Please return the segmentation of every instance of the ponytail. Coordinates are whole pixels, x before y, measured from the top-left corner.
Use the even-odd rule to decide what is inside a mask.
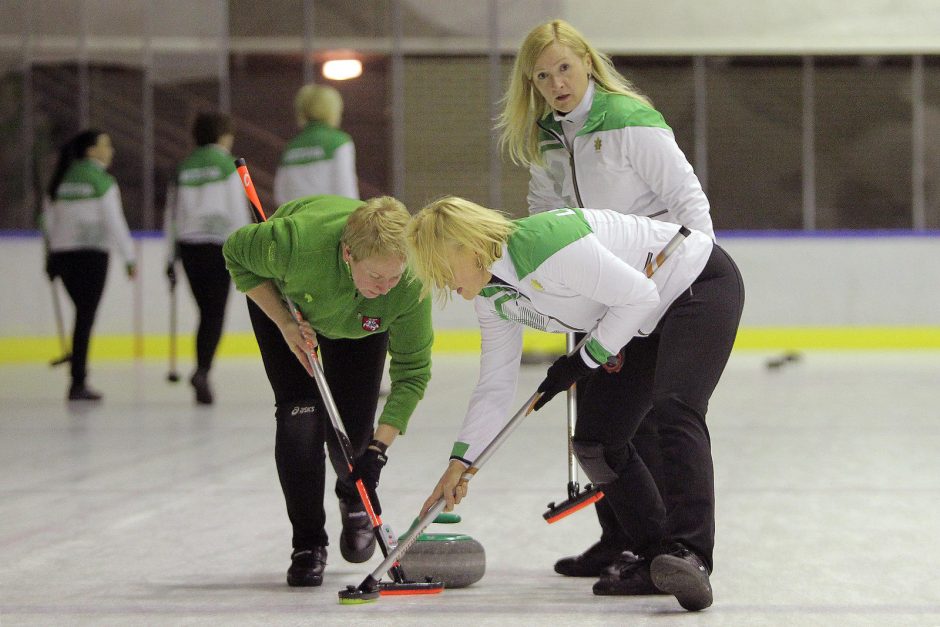
[[[87,150],[96,145],[99,137],[103,132],[96,129],[88,129],[73,137],[61,147],[58,160],[47,190],[49,198],[56,201],[58,189],[68,170],[74,162],[85,158]]]

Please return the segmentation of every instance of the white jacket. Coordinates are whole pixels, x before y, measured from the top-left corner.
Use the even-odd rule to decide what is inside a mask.
[[[639,101],[623,95],[610,93],[599,88],[591,81],[580,105],[566,116],[548,115],[540,121],[540,148],[544,163],[530,166],[529,192],[527,198],[530,214],[565,207],[587,207],[609,209],[622,213],[640,215],[685,226],[705,233],[714,239],[709,203],[693,170],[660,113]],[[566,138],[566,130],[572,136],[570,143]],[[576,128],[565,128],[573,123]]]
[[[709,236],[694,230],[649,279],[644,272],[645,265],[666,246],[679,229],[673,224],[607,210],[560,209],[516,221],[518,228],[490,271],[503,283],[492,282],[473,300],[483,339],[479,379],[452,454],[472,462],[510,417],[522,351],[523,326],[554,332],[581,331],[590,335],[580,354],[586,363],[594,368],[616,354],[633,336],[650,334],[673,301],[694,282],[705,266],[714,244]]]

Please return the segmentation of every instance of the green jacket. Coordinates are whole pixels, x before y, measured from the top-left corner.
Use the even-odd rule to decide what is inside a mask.
[[[391,389],[378,423],[391,425],[404,434],[409,419],[425,390],[430,377],[430,362],[433,334],[429,299],[419,300],[421,286],[407,271],[400,282],[386,295],[368,299],[358,293],[342,256],[340,238],[349,215],[364,202],[336,196],[311,196],[283,204],[266,222],[242,227],[229,237],[222,248],[227,267],[238,290],[245,292],[270,279],[293,302],[318,335],[333,339],[355,339],[379,332],[389,331],[389,344]]]

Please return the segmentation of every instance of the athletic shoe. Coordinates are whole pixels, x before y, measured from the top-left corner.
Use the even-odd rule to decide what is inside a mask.
[[[195,390],[195,396],[197,404],[212,404],[214,399],[208,381],[208,372],[197,368],[190,381]]]
[[[669,552],[657,556],[651,563],[651,576],[655,585],[666,593],[674,595],[681,606],[688,611],[698,611],[709,607],[713,601],[713,597],[708,570],[700,558],[680,544],[675,543]]]
[[[351,506],[346,504],[341,498],[339,505],[342,522],[342,530],[339,543],[341,554],[346,561],[353,563],[361,563],[370,559],[375,551],[376,541],[371,522],[361,503],[357,503]]]
[[[326,564],[327,552],[326,548],[321,546],[310,549],[295,549],[291,556],[292,563],[287,572],[287,582],[290,587],[305,587],[320,586],[322,582],[324,569]]]
[[[649,561],[636,556],[626,551],[593,586],[593,594],[598,595],[620,595],[624,596],[643,595],[660,595],[665,593],[656,587],[651,578]]]
[[[68,401],[98,401],[102,399],[102,394],[92,390],[83,385],[71,385],[68,395]]]
[[[585,551],[580,555],[562,558],[555,563],[554,568],[555,572],[562,575],[572,577],[599,577],[604,575],[607,568],[611,566],[621,555],[624,551],[622,546],[612,546],[600,540]]]

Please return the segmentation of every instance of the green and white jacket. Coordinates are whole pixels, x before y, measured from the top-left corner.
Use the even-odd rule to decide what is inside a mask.
[[[83,159],[72,163],[57,190],[57,200],[44,203],[44,224],[50,252],[59,252],[84,249],[108,251],[112,244],[117,246],[126,264],[133,264],[136,260],[134,245],[123,212],[119,189],[114,177],[107,173],[101,163],[93,159]]]
[[[563,207],[585,207],[609,209],[622,213],[640,215],[685,226],[705,233],[714,239],[709,203],[692,168],[676,142],[673,133],[659,112],[636,99],[598,89],[592,79],[579,106],[563,117],[551,112],[540,121],[540,149],[544,163],[530,166],[528,201],[530,214]]]
[[[355,161],[355,148],[351,137],[346,133],[321,122],[310,122],[298,135],[291,139],[281,156],[274,182],[274,196],[277,206],[304,196],[326,194],[358,199],[359,195]]]
[[[164,229],[169,247],[169,258],[173,259],[176,242],[222,244],[233,231],[251,222],[251,214],[241,182],[230,153],[222,146],[211,144],[196,149],[178,166],[175,186],[171,186],[168,193]]]
[[[709,235],[694,230],[649,279],[643,269],[660,252],[678,231],[677,225],[607,210],[566,208],[550,211],[514,221],[517,227],[491,270],[495,279],[473,299],[482,335],[481,373],[452,454],[472,462],[508,420],[515,393],[521,355],[523,326],[551,332],[588,332],[589,339],[581,350],[581,358],[592,368],[605,363],[635,336],[650,334],[673,301],[694,282],[703,269],[714,245]]]

